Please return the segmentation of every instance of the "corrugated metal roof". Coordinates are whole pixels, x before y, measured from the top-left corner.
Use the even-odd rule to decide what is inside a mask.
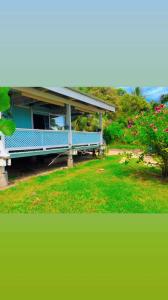
[[[82,93],[71,88],[63,87],[45,87],[45,89],[46,89],[53,92],[70,98],[75,100],[83,102],[83,103],[91,105],[99,108],[106,111],[115,112],[115,106],[109,104],[95,97]]]

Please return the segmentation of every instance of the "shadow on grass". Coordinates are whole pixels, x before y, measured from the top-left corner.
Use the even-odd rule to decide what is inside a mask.
[[[30,158],[25,158],[13,159],[12,166],[11,166],[7,168],[10,184],[12,184],[19,180],[25,179],[35,175],[39,176],[45,174],[43,173],[58,171],[58,172],[62,170],[67,167],[67,157],[63,156],[58,159],[56,159],[55,163],[54,163],[50,165],[51,161],[57,157],[55,156],[47,156],[45,157],[39,157],[34,161]],[[88,155],[86,156],[75,156],[74,159],[74,164],[78,165],[79,163],[92,161],[93,159],[92,155]]]
[[[128,164],[122,163],[120,163],[121,157],[123,156],[117,156],[113,157],[109,157],[108,159],[109,163],[106,168],[108,170],[115,176],[122,178],[128,177],[136,179],[143,181],[156,182],[158,182],[163,185],[168,184],[168,178],[163,178],[160,169],[156,167],[152,166],[148,166],[143,163],[137,163],[136,159],[131,160]],[[110,161],[112,162],[110,165]]]

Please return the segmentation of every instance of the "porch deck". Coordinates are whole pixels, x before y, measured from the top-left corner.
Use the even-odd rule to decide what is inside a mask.
[[[82,132],[65,130],[65,131],[44,130],[34,129],[23,129],[17,128],[15,132],[12,136],[5,137],[4,141],[6,150],[10,153],[11,158],[35,155],[41,155],[48,154],[56,152],[63,152],[70,147],[78,149],[79,147],[86,148],[92,148],[99,147],[101,143],[101,132]]]

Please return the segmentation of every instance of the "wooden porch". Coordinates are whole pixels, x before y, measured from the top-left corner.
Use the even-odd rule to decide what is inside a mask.
[[[83,132],[66,130],[62,131],[47,130],[29,129],[17,128],[14,134],[10,136],[4,138],[5,147],[9,154],[11,158],[27,156],[39,155],[61,152],[68,150],[69,148],[78,149],[82,147],[90,148],[91,149],[100,147],[102,140],[102,136],[101,132]],[[69,143],[70,140],[73,143]]]
[[[78,150],[84,150],[95,151],[96,148],[100,153],[103,145],[103,133],[102,114],[107,111],[112,112],[116,111],[114,107],[94,97],[89,96],[71,88],[57,88],[35,87],[31,88],[27,87],[15,87],[11,89],[11,109],[8,117],[14,120],[17,128],[12,136],[7,136],[1,135],[0,144],[0,186],[4,186],[8,184],[6,167],[11,165],[11,159],[24,157],[44,155],[59,153],[66,153],[68,158],[67,163],[69,167],[73,167],[73,155],[77,154]],[[73,125],[74,119],[82,114],[88,115],[96,114],[99,116],[99,120],[94,132],[86,131],[76,131]],[[57,123],[57,118],[61,118],[61,125]]]

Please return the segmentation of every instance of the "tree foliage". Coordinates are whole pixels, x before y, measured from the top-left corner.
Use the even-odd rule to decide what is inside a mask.
[[[114,105],[116,109],[116,113],[108,113],[104,114],[103,121],[104,133],[104,137],[107,143],[110,143],[114,141],[114,137],[119,141],[127,143],[132,143],[132,136],[128,132],[127,126],[130,120],[134,115],[143,111],[148,111],[150,108],[150,104],[142,97],[140,88],[135,88],[135,91],[131,94],[126,93],[126,91],[121,88],[117,89],[110,87],[79,87],[78,89],[79,91],[90,95],[98,98],[110,104]],[[74,129],[79,130],[94,130],[96,125],[98,122],[97,115],[92,115],[92,118],[89,118],[89,126],[87,126],[87,121],[88,119],[86,114],[83,116],[79,116],[74,124]]]
[[[161,95],[160,99],[160,103],[163,104],[168,104],[168,94],[163,94],[165,95]]]
[[[133,90],[133,94],[139,97],[142,96],[141,89],[140,87],[135,87],[134,92]]]
[[[104,139],[105,139],[107,144],[111,144],[110,143],[115,141],[119,141],[123,140],[124,132],[124,128],[123,124],[116,121],[112,122],[109,126],[104,129]]]
[[[0,112],[3,113],[10,109],[10,98],[9,93],[10,89],[6,87],[0,87]],[[13,121],[9,119],[7,119],[2,117],[0,120],[0,132],[1,132],[5,135],[9,136],[13,134],[15,130],[15,125]]]
[[[10,101],[9,92],[9,88],[5,87],[0,87],[0,112],[2,112],[7,111],[10,107]]]
[[[79,87],[78,90],[80,91],[96,97],[110,104],[112,104],[116,107],[116,111],[115,113],[111,113],[111,116],[116,119],[121,116],[124,115],[131,115],[137,111],[138,112],[149,109],[150,107],[149,103],[141,96],[141,92],[138,96],[137,94],[138,92],[136,89],[136,93],[130,94],[126,93],[122,88],[117,89],[110,87]],[[140,88],[135,88],[138,89]]]
[[[83,113],[83,114],[78,116],[74,118],[73,117],[72,123],[72,127],[74,130],[81,131],[85,131],[83,130],[90,131],[97,131],[99,127],[99,122],[97,114],[92,114],[92,115],[87,113]]]
[[[120,98],[121,106],[121,115],[124,115],[126,118],[134,115],[143,111],[148,111],[150,109],[150,105],[143,97],[135,95],[131,95],[127,94]]]

